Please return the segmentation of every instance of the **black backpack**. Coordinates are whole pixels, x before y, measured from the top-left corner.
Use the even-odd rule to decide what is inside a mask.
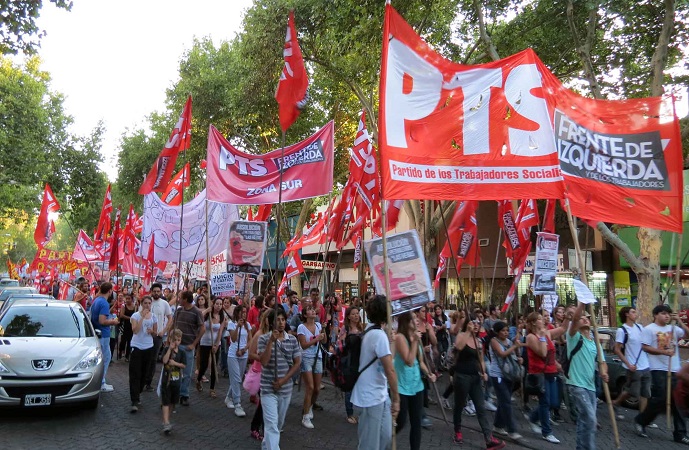
[[[618,327],[624,332],[624,337],[623,342],[621,345],[621,353],[626,355],[626,344],[628,341],[629,337],[629,333],[626,328],[625,326],[620,326],[622,327]],[[635,324],[635,325],[641,333],[642,330],[640,326],[641,325]]]
[[[361,373],[370,367],[378,358],[376,357],[360,369],[360,362],[361,348],[364,335],[370,331],[376,329],[381,330],[380,326],[376,325],[369,328],[361,334],[349,334],[342,342],[337,345],[332,355],[328,360],[327,365],[334,385],[347,393],[353,389]]]

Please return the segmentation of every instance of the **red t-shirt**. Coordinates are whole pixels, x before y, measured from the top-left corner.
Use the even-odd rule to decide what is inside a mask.
[[[260,311],[256,306],[252,306],[249,310],[248,314],[247,315],[247,322],[251,324],[252,328],[257,328],[259,324],[260,315]]]
[[[47,295],[49,291],[49,286],[44,284],[41,284],[40,286],[39,293],[45,295]]]

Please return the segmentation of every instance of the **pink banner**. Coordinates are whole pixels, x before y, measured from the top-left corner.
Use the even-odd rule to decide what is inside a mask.
[[[281,157],[282,148],[260,155],[244,153],[234,147],[212,126],[210,127],[207,151],[207,191],[209,200],[233,204],[253,205],[262,204],[274,204],[279,202],[280,167],[283,167],[282,190],[282,201],[287,202],[324,195],[331,191],[333,183],[334,145],[334,125],[332,120],[308,139],[284,148],[284,158]]]

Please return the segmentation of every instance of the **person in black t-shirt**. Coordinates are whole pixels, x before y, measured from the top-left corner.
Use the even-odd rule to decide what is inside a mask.
[[[168,435],[171,431],[172,427],[170,423],[170,413],[175,404],[179,401],[182,376],[182,370],[187,366],[186,354],[179,349],[182,339],[183,334],[181,330],[175,329],[170,334],[168,346],[164,351],[164,355],[162,361],[164,367],[161,379],[160,390],[160,395],[162,404],[163,424],[163,431]]]

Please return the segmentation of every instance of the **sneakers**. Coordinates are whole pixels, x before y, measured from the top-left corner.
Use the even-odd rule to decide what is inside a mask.
[[[476,411],[473,402],[469,400],[463,410],[464,413],[468,416],[472,417],[476,415]]]
[[[658,425],[656,423],[652,423],[648,425],[647,428],[654,429],[658,429]]]
[[[450,404],[448,399],[442,399],[442,405],[444,409],[451,410],[452,408]]]
[[[165,424],[163,424],[163,432],[167,435],[169,435],[170,434],[172,429],[172,425],[169,423]]]
[[[640,424],[635,421],[634,424],[634,429],[637,435],[641,437],[647,438],[648,436],[645,431],[645,428]]]
[[[114,387],[113,386],[106,383],[103,383],[101,386],[101,392],[112,392],[114,391]]]
[[[187,397],[181,397],[180,400],[180,404],[183,406],[189,406],[189,398]]]
[[[138,412],[138,406],[136,405],[132,405],[130,409],[130,413],[134,414],[134,413]]]
[[[513,433],[508,433],[508,437],[513,440],[518,440],[523,439],[523,436],[520,434],[516,432],[511,432]]]
[[[485,406],[485,409],[488,411],[493,412],[497,411],[497,406],[492,402],[488,400],[484,402]]]
[[[312,406],[304,417],[308,417],[310,421],[311,420],[314,418],[313,411],[313,406]]]
[[[262,441],[263,439],[263,437],[258,430],[254,430],[252,431],[251,432],[251,437],[256,440],[258,441]]]
[[[463,444],[463,438],[461,430],[460,432],[456,432],[453,438],[453,443],[456,444]]]
[[[305,428],[309,429],[313,429],[314,427],[314,426],[311,421],[311,420],[308,415],[304,415],[302,420],[302,424]]]
[[[538,434],[542,434],[542,430],[541,426],[535,423],[531,422],[529,422],[530,427],[532,432]]]
[[[559,444],[560,442],[554,435],[550,434],[546,436],[543,436],[543,439],[551,443],[555,444]]]
[[[236,404],[238,405],[235,405],[234,412],[237,417],[244,417],[247,415],[240,404]]]
[[[230,397],[226,397],[224,402],[225,402],[226,407],[229,409],[234,409],[235,407],[235,406],[232,399]]]
[[[505,447],[505,442],[497,439],[496,438],[491,436],[491,437],[486,443],[486,449],[493,450],[501,449]]]
[[[508,434],[507,430],[503,428],[495,427],[493,431],[498,434],[504,436],[508,436]]]
[[[421,425],[423,428],[428,429],[432,427],[433,425],[433,423],[431,419],[426,416],[423,416],[422,418]]]
[[[683,444],[688,445],[689,445],[689,437],[685,436],[682,437],[678,439],[674,439],[674,442]]]

